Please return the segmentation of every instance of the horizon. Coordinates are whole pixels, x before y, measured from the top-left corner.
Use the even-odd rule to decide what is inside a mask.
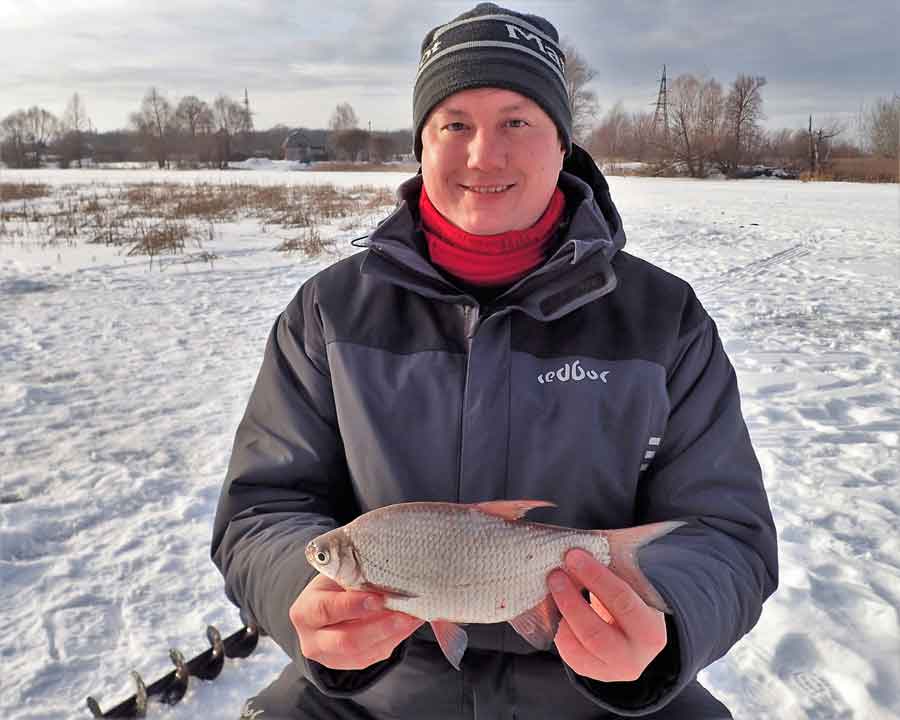
[[[71,94],[78,92],[96,132],[126,130],[148,87],[154,86],[171,101],[190,94],[210,102],[220,93],[241,101],[246,87],[256,128],[264,130],[279,124],[324,130],[337,103],[350,102],[364,127],[377,131],[405,130],[412,126],[412,88],[420,43],[427,30],[474,6],[473,2],[445,1],[422,7],[408,0],[336,4],[327,12],[315,11],[311,3],[270,0],[255,8],[230,0],[213,4],[207,0],[159,1],[150,9],[136,9],[121,0],[73,0],[64,8],[39,0],[15,3],[0,0],[0,64],[8,70],[0,79],[0,118],[37,104],[61,118]],[[664,63],[670,82],[683,72],[716,78],[725,91],[739,73],[765,76],[763,127],[768,130],[804,128],[811,113],[816,123],[837,120],[850,132],[863,107],[900,91],[896,38],[900,9],[888,0],[867,0],[863,12],[848,16],[845,5],[798,0],[785,0],[775,10],[698,0],[687,3],[636,1],[614,13],[587,2],[524,2],[502,4],[547,17],[598,73],[589,86],[598,94],[598,121],[620,100],[628,112],[653,111]]]

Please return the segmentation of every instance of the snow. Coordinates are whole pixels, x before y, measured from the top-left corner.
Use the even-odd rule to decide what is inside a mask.
[[[347,242],[359,233],[334,225],[322,230],[337,241],[334,254],[314,260],[273,252],[277,238],[250,219],[217,225],[216,238],[203,248],[219,256],[212,264],[187,257],[164,257],[162,269],[104,246],[50,245],[36,237],[0,238],[0,558],[0,656],[3,664],[0,717],[17,720],[89,716],[84,697],[94,695],[107,710],[133,692],[127,670],[135,668],[150,682],[169,670],[168,648],[177,647],[190,657],[206,648],[205,626],[213,622],[227,635],[241,626],[207,553],[212,520],[235,429],[258,368],[269,326],[303,281],[335,258],[355,251]],[[897,186],[609,178],[634,253],[690,280],[718,325],[739,377],[745,413],[765,475],[780,538],[781,584],[753,631],[700,677],[740,717],[880,719],[900,717],[900,490],[900,354],[900,247]],[[404,174],[303,172],[25,171],[3,170],[0,182],[30,181],[86,188],[152,181],[371,184],[396,187]],[[229,660],[216,682],[193,681],[185,699],[173,708],[152,707],[151,718],[236,718],[244,699],[273,679],[287,661],[279,649],[266,638],[246,660]]]

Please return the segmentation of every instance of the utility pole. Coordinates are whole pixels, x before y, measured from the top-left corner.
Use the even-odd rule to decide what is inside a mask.
[[[667,79],[666,66],[664,63],[662,73],[654,117],[654,131],[657,131],[662,123],[664,139],[668,142],[668,133],[669,129],[667,99]]]

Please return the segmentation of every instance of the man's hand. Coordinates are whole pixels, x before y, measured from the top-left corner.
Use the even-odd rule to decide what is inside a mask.
[[[585,551],[576,549],[566,554],[566,571],[555,570],[548,577],[548,585],[559,609],[563,616],[555,640],[560,655],[569,667],[580,675],[604,682],[636,680],[647,666],[666,645],[667,637],[664,614],[645,604],[629,585]],[[585,602],[580,589],[585,587],[592,595],[592,603]]]
[[[403,613],[383,609],[384,597],[378,594],[345,590],[328,577],[320,574],[310,582],[292,605],[289,614],[300,641],[301,651],[305,657],[333,669],[342,670],[362,669],[388,658],[396,647],[424,622]]]

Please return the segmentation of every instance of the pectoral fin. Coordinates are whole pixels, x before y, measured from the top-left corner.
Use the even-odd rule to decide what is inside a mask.
[[[433,620],[430,624],[438,643],[447,659],[456,670],[460,670],[460,663],[467,647],[468,638],[466,632],[457,624],[442,620]]]
[[[509,621],[510,625],[528,642],[538,650],[546,650],[550,648],[553,642],[561,619],[561,615],[552,596],[548,594],[541,603]]]

